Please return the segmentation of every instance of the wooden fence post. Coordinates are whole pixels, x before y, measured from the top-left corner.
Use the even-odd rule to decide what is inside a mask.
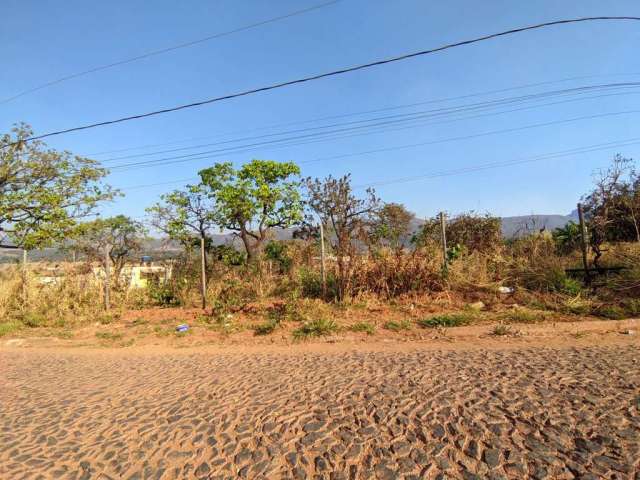
[[[327,290],[326,279],[326,273],[325,254],[324,231],[322,220],[319,224],[320,232],[321,256],[321,280],[322,296],[325,301],[326,299]]]
[[[28,253],[27,249],[23,249],[22,268],[22,286],[23,302],[26,304],[28,301],[28,273],[27,269]]]
[[[105,270],[104,293],[104,306],[106,311],[110,311],[110,265],[109,246],[107,243],[104,247],[104,264]]]
[[[205,256],[205,239],[204,235],[201,235],[200,242],[200,247],[201,253],[200,257],[201,263],[201,286],[202,306],[202,310],[206,309],[206,270],[205,265],[206,261]]]
[[[591,277],[589,269],[588,260],[588,234],[586,224],[584,218],[583,208],[581,203],[578,203],[577,206],[578,212],[581,231],[581,246],[582,254],[583,266],[585,273],[585,283],[588,285],[591,281]]]
[[[447,242],[446,235],[446,218],[444,212],[440,212],[441,243],[443,258],[443,276],[447,277],[448,267]]]

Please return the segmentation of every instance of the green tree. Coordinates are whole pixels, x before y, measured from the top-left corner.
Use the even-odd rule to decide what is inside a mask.
[[[395,250],[400,250],[409,238],[411,231],[411,222],[415,218],[414,214],[406,209],[403,204],[392,203],[388,203],[375,212],[369,237],[373,244],[389,247]]]
[[[146,235],[146,230],[142,224],[124,215],[117,216],[83,223],[76,228],[73,248],[84,254],[90,259],[104,264],[105,258],[105,250],[108,254],[113,268],[114,279],[118,280],[126,262],[132,260],[135,254],[141,252]]]
[[[216,207],[203,185],[189,185],[183,190],[176,190],[170,193],[161,195],[161,201],[146,209],[147,213],[151,216],[151,225],[172,239],[183,245],[187,250],[199,244],[201,238],[205,238],[205,244],[210,250],[211,246],[210,230],[215,226],[214,212]]]
[[[463,213],[447,220],[446,229],[447,244],[453,249],[464,247],[468,252],[479,251],[484,252],[494,250],[502,244],[501,219],[488,214],[480,215],[472,211],[467,213]],[[439,217],[434,217],[425,221],[421,228],[412,239],[415,244],[422,246],[429,244],[437,244],[441,242],[441,229]]]
[[[34,133],[26,123],[14,126],[11,133],[0,136],[0,144],[14,144],[0,149],[0,244],[10,242],[14,246],[29,249],[46,247],[67,237],[77,224],[77,220],[85,217],[92,213],[99,202],[112,199],[117,192],[101,182],[108,172],[95,161],[85,158],[47,148],[42,141],[23,141]]]
[[[216,224],[237,234],[242,241],[249,261],[254,261],[259,257],[264,243],[273,227],[287,228],[302,221],[302,204],[299,191],[300,182],[296,180],[300,173],[299,167],[291,162],[282,163],[264,160],[253,160],[236,170],[230,162],[220,163],[199,172],[202,181],[215,205],[213,217]]]

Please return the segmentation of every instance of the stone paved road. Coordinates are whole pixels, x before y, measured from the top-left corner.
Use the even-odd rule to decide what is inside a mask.
[[[406,479],[431,478],[640,479],[640,351],[634,346],[554,350],[546,349],[388,352],[207,354],[65,353],[26,351],[0,351],[0,479],[41,478],[84,479],[260,478],[273,479]]]

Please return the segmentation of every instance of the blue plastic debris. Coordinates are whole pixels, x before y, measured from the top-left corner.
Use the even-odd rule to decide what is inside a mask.
[[[181,324],[177,326],[176,329],[177,332],[186,332],[189,328],[190,327],[186,324]]]

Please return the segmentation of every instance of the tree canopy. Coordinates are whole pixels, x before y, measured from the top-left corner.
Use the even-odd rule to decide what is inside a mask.
[[[74,248],[92,260],[104,262],[104,255],[107,251],[117,279],[127,261],[132,259],[134,255],[142,250],[143,242],[146,237],[146,230],[142,224],[124,215],[119,215],[111,218],[98,219],[80,224],[76,229],[74,237]]]
[[[0,144],[15,143],[0,150],[0,243],[30,249],[46,247],[64,239],[75,227],[77,220],[85,217],[92,213],[99,202],[112,199],[117,192],[102,183],[107,173],[96,161],[73,155],[69,152],[50,149],[41,141],[21,141],[34,133],[27,124],[18,124],[11,132],[0,137]]]
[[[302,204],[299,191],[300,182],[296,179],[301,171],[295,163],[289,162],[283,163],[265,160],[253,160],[236,170],[230,162],[220,163],[199,172],[202,181],[215,205],[212,218],[218,226],[236,233],[242,241],[250,261],[255,260],[260,252],[270,230],[277,227],[287,228],[302,221]]]
[[[151,215],[151,224],[170,238],[181,243],[185,248],[189,248],[198,242],[200,238],[204,238],[206,243],[208,244],[210,230],[215,227],[215,204],[208,194],[204,185],[189,185],[183,190],[176,190],[167,194],[161,195],[161,201],[145,210]]]

